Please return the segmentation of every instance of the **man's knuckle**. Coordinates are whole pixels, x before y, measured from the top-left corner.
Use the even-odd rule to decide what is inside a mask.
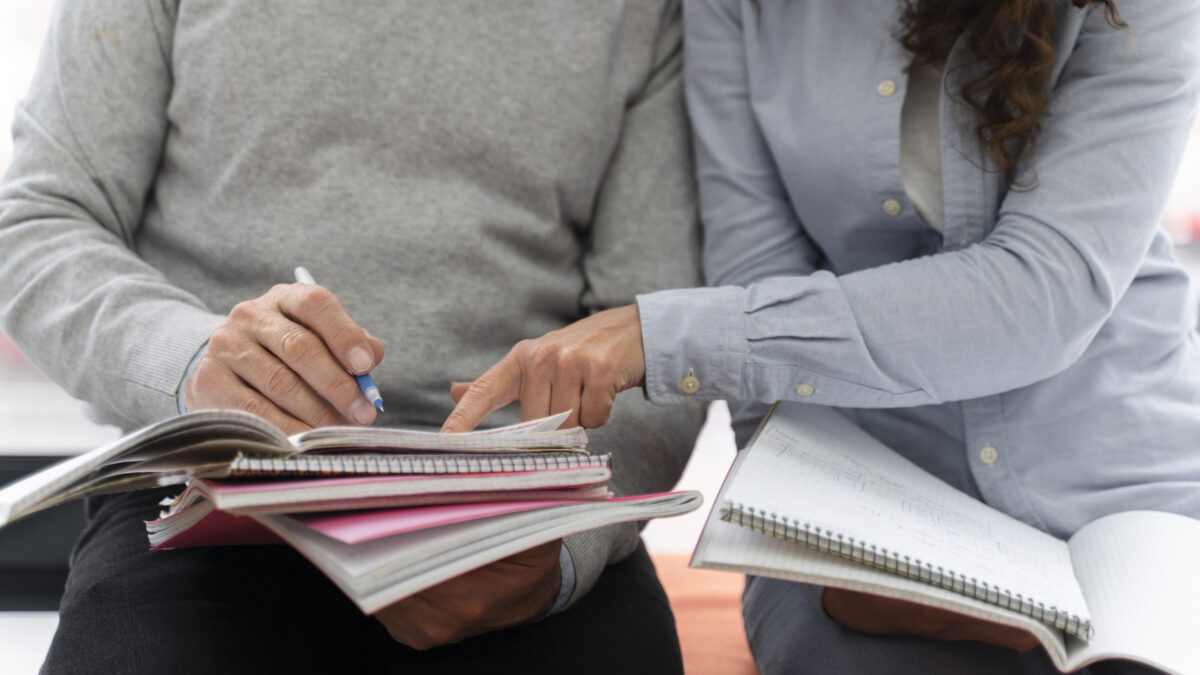
[[[254,319],[258,316],[258,311],[257,304],[253,301],[243,301],[233,306],[229,313],[228,318],[232,321],[242,323],[248,322]]]
[[[337,413],[323,406],[314,414],[312,421],[312,426],[317,427],[338,426],[346,423]]]
[[[330,392],[330,396],[333,400],[346,402],[347,406],[351,403],[358,397],[362,395],[361,390],[354,379],[347,377],[338,376],[331,384],[329,388]]]
[[[423,649],[427,649],[431,647],[445,644],[459,640],[459,632],[456,627],[451,626],[444,623],[434,623],[424,627],[425,635],[421,636],[424,645]]]
[[[442,644],[424,636],[412,636],[406,635],[396,640],[418,651],[426,651]]]
[[[459,616],[465,625],[480,625],[491,618],[491,606],[485,599],[478,597],[465,599],[459,609]]]
[[[349,344],[361,338],[361,330],[357,329],[353,324],[343,321],[339,321],[328,329],[327,333],[330,344]]]
[[[211,359],[205,358],[198,363],[189,380],[189,387],[196,391],[208,391],[214,388],[218,381],[217,377],[218,369],[215,364]]]
[[[300,381],[293,371],[282,364],[277,364],[271,368],[266,381],[265,387],[269,396],[276,400],[293,398],[298,392],[300,387]]]
[[[271,412],[271,408],[265,401],[258,397],[250,394],[244,394],[237,399],[235,407],[239,409],[261,417],[265,417]]]
[[[296,304],[300,312],[307,316],[318,314],[327,309],[334,300],[333,294],[322,286],[307,285],[300,288],[297,292]]]
[[[299,326],[286,330],[280,337],[281,356],[293,362],[307,360],[315,354],[319,341],[313,334],[306,329]]]
[[[233,350],[236,342],[235,332],[223,327],[217,330],[210,336],[206,350],[206,354],[217,355],[226,354]]]

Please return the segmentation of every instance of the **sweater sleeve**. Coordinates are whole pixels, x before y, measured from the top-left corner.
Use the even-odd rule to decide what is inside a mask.
[[[169,124],[166,112],[172,86],[171,62],[173,10],[166,0],[81,0],[57,4],[29,94],[17,108],[13,127],[14,155],[0,187],[0,314],[3,329],[41,369],[73,395],[90,402],[112,420],[129,428],[176,414],[176,389],[187,363],[222,318],[209,312],[197,298],[172,285],[162,273],[138,257],[135,248],[143,211],[152,190]]]
[[[665,7],[646,81],[627,106],[621,135],[597,202],[588,250],[583,261],[587,287],[583,299],[585,310],[597,311],[634,302],[637,294],[659,289],[696,286],[700,281],[700,237],[685,109],[682,98],[679,2],[667,2]],[[657,407],[633,390],[618,396],[607,425],[589,432],[591,450],[614,454],[614,477],[611,484],[617,494],[634,494],[670,490],[677,482],[688,459],[704,416],[701,405]],[[575,566],[576,582],[571,604],[589,591],[606,565],[620,561],[636,548],[638,529],[632,522],[578,533],[565,540]]]
[[[608,424],[589,432],[589,448],[594,452],[611,452],[613,456],[613,476],[609,486],[618,494],[644,494],[671,490],[680,477],[689,457],[704,417],[704,409],[698,404],[663,407],[654,405],[636,392],[629,391],[617,396]],[[618,562],[636,549],[640,524],[623,523],[586,531],[567,537],[565,542],[575,566],[575,588],[568,605],[577,601],[595,584],[605,566]]]

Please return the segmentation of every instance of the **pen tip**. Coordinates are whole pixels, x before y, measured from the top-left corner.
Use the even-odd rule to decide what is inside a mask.
[[[382,413],[384,412],[384,408],[382,404],[383,403],[376,403],[376,406],[379,412]]]

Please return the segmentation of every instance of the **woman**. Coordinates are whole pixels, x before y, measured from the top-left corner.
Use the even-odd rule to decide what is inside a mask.
[[[459,406],[444,428],[466,430],[497,406],[519,398],[524,417],[575,408],[583,425],[600,425],[616,392],[640,384],[655,403],[721,398],[751,401],[733,406],[740,445],[769,401],[788,399],[839,407],[873,435],[956,487],[1061,538],[1101,515],[1136,507],[1200,515],[1200,368],[1193,297],[1159,222],[1200,94],[1200,2],[1127,0],[862,1],[694,0],[685,4],[685,69],[705,227],[708,288],[657,292],[517,347],[471,386],[455,385]],[[763,671],[863,672],[880,664],[924,672],[1054,672],[1049,660],[1021,634],[998,634],[963,618],[842,592],[809,593],[798,584],[751,577],[744,598],[747,632]]]

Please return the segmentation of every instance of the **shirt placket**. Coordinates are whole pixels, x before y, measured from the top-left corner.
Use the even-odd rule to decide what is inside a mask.
[[[939,108],[940,136],[945,224],[941,251],[948,252],[964,249],[983,240],[993,226],[998,205],[996,181],[1003,180],[1003,171],[980,170],[990,164],[976,137],[976,120],[971,107],[954,99],[964,82],[972,76],[971,67],[965,63],[969,56],[964,40],[960,39],[947,60]],[[1010,442],[1005,422],[1003,393],[960,402],[965,444],[961,450],[981,495],[986,502],[1026,522],[1042,523],[1028,499],[1013,461],[1016,454]]]

